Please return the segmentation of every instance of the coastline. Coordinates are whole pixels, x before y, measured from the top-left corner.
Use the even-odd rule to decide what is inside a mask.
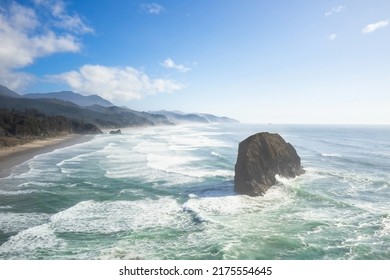
[[[3,178],[9,176],[13,167],[27,161],[31,159],[37,155],[51,152],[57,149],[66,147],[81,143],[88,142],[95,136],[91,135],[85,135],[71,134],[69,135],[53,138],[49,138],[42,140],[36,140],[28,143],[7,148],[0,150],[0,178]]]

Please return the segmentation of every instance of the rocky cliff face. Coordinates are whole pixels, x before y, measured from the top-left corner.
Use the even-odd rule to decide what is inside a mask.
[[[254,196],[263,195],[270,187],[276,183],[275,175],[279,175],[283,177],[292,178],[304,172],[301,166],[301,160],[293,146],[285,141],[280,135],[266,132],[262,132],[249,137],[240,143],[239,146],[237,161],[235,167],[235,178],[234,176],[235,190],[240,193]]]

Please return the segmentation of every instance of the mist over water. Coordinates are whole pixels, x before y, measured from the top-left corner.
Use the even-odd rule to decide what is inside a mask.
[[[123,135],[98,135],[91,141],[44,154],[14,168],[11,176],[0,179],[0,259],[390,259],[390,141],[390,126],[374,127],[246,125],[215,125],[155,127],[122,130]],[[307,173],[294,179],[278,178],[278,184],[270,189],[264,197],[250,197],[234,193],[234,168],[239,142],[254,133],[262,131],[277,132],[297,149]]]

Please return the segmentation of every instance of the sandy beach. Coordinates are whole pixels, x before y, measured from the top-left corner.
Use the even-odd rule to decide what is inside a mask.
[[[47,153],[55,150],[61,148],[89,141],[94,137],[90,135],[79,135],[73,134],[65,136],[45,139],[43,140],[38,140],[28,143],[21,145],[10,147],[0,150],[0,178],[2,178],[10,175],[13,167],[33,158],[35,155]]]

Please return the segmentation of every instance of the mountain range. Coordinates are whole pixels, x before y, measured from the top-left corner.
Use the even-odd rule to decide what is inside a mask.
[[[71,102],[75,104],[83,107],[88,106],[99,105],[105,107],[111,107],[115,105],[113,104],[107,100],[104,99],[97,95],[83,96],[85,95],[78,94],[71,91],[60,91],[62,92],[40,93],[31,93],[23,95],[24,98],[39,99],[46,98],[53,99],[53,98],[57,99]]]
[[[48,93],[33,93],[21,95],[11,90],[4,86],[0,85],[0,108],[21,111],[32,110],[36,110],[49,116],[61,116],[90,123],[95,125],[100,128],[116,128],[138,126],[171,125],[185,123],[230,123],[238,121],[225,117],[219,117],[209,114],[196,114],[198,113],[187,114],[180,112],[161,111],[151,112],[141,112],[130,109],[126,107],[119,107],[114,105],[110,102],[96,95],[86,96],[69,91],[65,91]]]
[[[159,111],[152,111],[148,113],[150,113],[162,115],[166,117],[169,121],[175,123],[175,124],[192,123],[238,123],[238,121],[234,119],[226,117],[219,117],[211,114],[195,113],[191,113],[189,114],[178,111],[169,111],[161,110]]]
[[[0,96],[16,98],[19,98],[20,96],[20,95],[13,91],[2,85],[0,85]]]

